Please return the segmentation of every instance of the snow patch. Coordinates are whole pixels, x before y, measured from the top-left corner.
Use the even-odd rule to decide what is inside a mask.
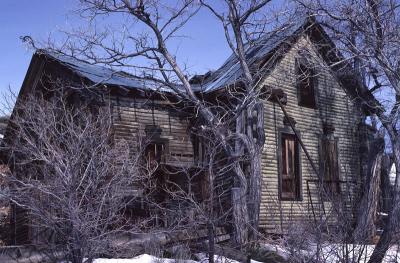
[[[204,254],[197,254],[201,261],[172,259],[160,258],[146,254],[144,254],[134,258],[128,259],[111,259],[99,258],[94,260],[93,263],[208,263],[208,257]],[[222,256],[214,255],[215,263],[241,263],[239,262]],[[261,262],[253,260],[251,260],[251,263],[261,263]]]
[[[183,260],[169,259],[159,258],[147,254],[143,254],[134,258],[128,259],[104,259],[102,258],[96,259],[92,262],[95,263],[176,263],[174,262],[181,263],[197,263],[196,261],[190,260]]]
[[[239,263],[241,262],[231,259],[227,258],[222,256],[216,255],[214,255],[214,262],[217,263]],[[207,255],[203,253],[198,253],[200,254],[196,254],[200,260],[195,262],[203,263],[207,263],[209,262],[208,257]],[[251,263],[263,263],[258,261],[252,260],[251,260]]]
[[[308,250],[304,250],[298,251],[299,255],[306,258],[319,258],[322,262],[331,263],[343,262],[347,260],[358,259],[358,258],[364,260],[361,262],[367,262],[374,251],[375,245],[344,244],[327,244],[321,244],[319,250],[319,256],[317,256],[317,247],[314,243]],[[388,263],[399,262],[400,258],[399,250],[397,246],[391,246],[387,252],[383,261],[383,263]]]

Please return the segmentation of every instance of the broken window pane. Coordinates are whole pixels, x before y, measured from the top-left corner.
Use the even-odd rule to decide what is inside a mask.
[[[305,107],[314,108],[316,107],[315,94],[315,73],[312,67],[301,60],[297,60],[296,66],[297,82],[298,100],[298,104]]]
[[[149,169],[153,169],[157,167],[163,160],[164,150],[165,147],[163,143],[151,143],[147,145],[146,149],[145,154],[147,165]]]

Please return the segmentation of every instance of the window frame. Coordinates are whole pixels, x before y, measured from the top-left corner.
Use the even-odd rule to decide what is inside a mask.
[[[150,147],[155,147],[154,149],[161,147],[161,151],[159,148],[159,153],[156,153],[156,151],[154,151],[154,160],[152,161],[155,161],[159,163],[161,163],[165,162],[165,158],[166,146],[164,142],[152,141],[147,144],[145,150],[146,161],[150,161],[148,159],[149,156],[148,155],[150,151],[149,150]]]
[[[192,137],[193,152],[193,156],[194,164],[200,166],[204,166],[207,162],[207,158],[206,154],[207,150],[203,140],[201,137],[196,134],[193,134]]]
[[[316,72],[316,70],[314,66],[310,66],[311,62],[308,62],[308,59],[304,57],[300,57],[295,59],[295,74],[296,78],[295,85],[297,95],[298,105],[302,107],[313,109],[317,109],[318,107],[317,93],[318,91],[318,78]],[[301,82],[300,79],[300,68],[302,65],[308,69],[312,72],[311,76],[306,77],[310,79],[310,83],[312,83],[313,102],[313,106],[306,103],[304,103],[304,99],[302,99],[302,95],[300,91],[300,87],[299,87]]]
[[[302,177],[301,153],[300,145],[299,140],[294,132],[288,127],[279,129],[278,134],[278,148],[277,146],[278,151],[277,155],[278,163],[278,188],[279,200],[284,201],[303,201]],[[297,179],[295,182],[296,192],[294,197],[287,197],[283,196],[282,185],[283,187],[282,178],[283,180],[282,173],[283,166],[282,145],[282,140],[285,136],[289,136],[294,137],[296,143],[295,148],[296,152],[295,155],[297,163],[296,162],[297,174]],[[300,132],[297,130],[298,135],[301,136]]]
[[[148,148],[152,145],[161,145],[163,149],[162,150],[159,160],[154,160],[157,162],[157,166],[168,163],[167,162],[167,156],[169,153],[169,143],[168,139],[160,138],[156,138],[158,139],[150,139],[146,144],[144,151],[143,157],[145,164],[148,169],[151,169],[150,164],[148,158]]]
[[[322,181],[322,187],[323,187],[325,192],[331,196],[337,195],[341,195],[342,191],[340,183],[341,179],[340,162],[339,138],[337,137],[332,135],[331,139],[330,136],[325,134],[322,134],[319,139],[319,154],[320,158],[319,162],[320,166],[320,172],[323,176]],[[325,162],[324,161],[326,157],[326,153],[324,150],[325,148],[323,144],[325,139],[326,140],[327,140],[334,143],[335,144],[336,152],[336,158],[337,162],[336,167],[337,171],[337,180],[333,179],[334,176],[330,175],[330,179],[326,180],[327,178],[325,166]],[[333,183],[335,183],[335,181],[337,181],[337,188],[335,191],[333,188]],[[328,188],[330,189],[327,191],[324,189]]]

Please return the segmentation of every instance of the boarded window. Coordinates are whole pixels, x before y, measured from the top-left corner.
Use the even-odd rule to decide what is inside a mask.
[[[315,81],[316,83],[315,73],[314,69],[303,59],[297,59],[296,62],[296,73],[297,77],[296,82],[298,97],[298,105],[311,108],[316,108],[315,93]]]
[[[321,140],[321,166],[323,173],[323,183],[324,189],[327,194],[335,194],[340,193],[340,182],[339,173],[338,150],[338,143],[336,139],[325,136]]]
[[[282,133],[281,138],[281,147],[280,174],[280,179],[281,177],[280,186],[281,199],[286,200],[300,200],[301,196],[300,192],[301,186],[299,160],[299,151],[298,140],[294,134],[288,134]]]

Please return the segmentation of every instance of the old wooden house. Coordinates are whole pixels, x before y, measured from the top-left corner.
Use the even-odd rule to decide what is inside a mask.
[[[364,158],[360,142],[365,139],[367,129],[364,124],[365,117],[369,114],[369,109],[357,100],[358,88],[350,72],[328,66],[340,60],[340,56],[332,51],[335,47],[321,26],[313,20],[307,20],[303,23],[291,26],[285,30],[263,37],[255,46],[248,48],[247,54],[252,65],[269,63],[270,68],[260,79],[259,88],[271,87],[281,93],[279,101],[267,97],[263,100],[264,106],[264,129],[266,137],[262,155],[262,195],[259,228],[268,233],[285,233],[294,221],[315,220],[321,215],[328,217],[332,208],[331,200],[321,198],[321,183],[316,172],[324,175],[323,189],[341,199],[344,207],[350,214],[354,213],[354,205],[357,200],[358,184],[362,175]],[[144,136],[150,133],[155,134],[146,149],[146,158],[159,163],[168,168],[160,171],[164,175],[173,168],[186,167],[194,170],[201,165],[202,147],[190,132],[194,116],[184,109],[171,109],[172,100],[166,100],[169,91],[158,88],[129,74],[90,64],[65,55],[53,53],[41,50],[36,52],[33,56],[20,93],[20,98],[36,89],[41,89],[45,78],[50,76],[67,80],[75,85],[86,85],[108,91],[113,110],[115,133],[115,137],[132,138],[132,135]],[[192,81],[199,95],[210,98],[220,96],[237,80],[241,73],[240,68],[233,55],[219,69],[202,76],[196,76]]]

